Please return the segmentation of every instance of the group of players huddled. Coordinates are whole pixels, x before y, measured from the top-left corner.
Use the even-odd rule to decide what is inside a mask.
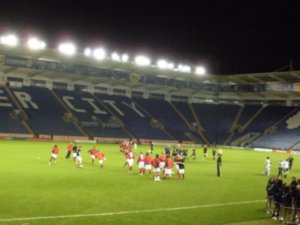
[[[147,172],[151,177],[153,173],[154,180],[159,182],[162,179],[171,179],[173,172],[173,166],[175,165],[176,170],[176,174],[182,181],[185,177],[185,161],[188,157],[188,149],[183,148],[179,145],[174,146],[171,151],[171,146],[167,146],[161,154],[157,154],[152,158],[151,154],[153,153],[153,143],[150,143],[150,149],[146,153],[140,152],[136,159],[136,163],[138,167],[139,171],[139,175],[144,176]],[[120,144],[120,152],[124,154],[125,160],[124,167],[127,166],[128,168],[128,172],[132,172],[133,167],[135,163],[135,152],[138,148],[135,148],[133,143],[129,141],[125,141]],[[192,158],[196,160],[196,151],[197,150],[193,149]]]
[[[285,224],[295,224],[300,222],[300,179],[296,179],[294,176],[291,178],[291,182],[284,182],[283,178],[287,178],[288,171],[292,170],[292,163],[293,159],[291,155],[287,160],[280,160],[279,165],[279,171],[277,176],[270,177],[267,183],[266,191],[267,195],[266,210],[267,214],[271,214],[273,219],[281,221]],[[268,156],[265,163],[270,165],[270,160]],[[269,169],[266,170],[266,175],[269,175]]]

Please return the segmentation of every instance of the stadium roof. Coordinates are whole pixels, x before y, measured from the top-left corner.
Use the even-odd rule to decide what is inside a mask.
[[[112,88],[163,94],[188,96],[208,98],[220,98],[238,100],[244,100],[249,99],[264,100],[269,99],[278,100],[295,99],[300,100],[300,94],[298,86],[300,82],[300,71],[273,72],[267,73],[224,75],[218,75],[208,74],[200,76],[195,74],[163,70],[153,66],[147,67],[140,67],[131,62],[125,63],[118,62],[108,59],[101,61],[97,61],[86,57],[82,54],[72,57],[65,56],[52,49],[48,49],[40,51],[31,51],[24,47],[17,47],[13,48],[0,45],[0,78],[11,77],[17,77],[31,79],[40,79],[53,82],[62,82],[84,84]]]

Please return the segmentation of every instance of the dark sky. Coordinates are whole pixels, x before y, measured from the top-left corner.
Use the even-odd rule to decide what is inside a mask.
[[[111,51],[116,50],[125,51],[132,55],[142,52],[148,54],[154,59],[164,56],[175,62],[180,62],[192,65],[202,64],[207,66],[210,73],[225,74],[271,72],[288,65],[292,61],[295,70],[300,70],[300,1],[276,0],[269,1],[265,0],[255,1],[251,0],[195,1],[188,0],[182,1],[128,0],[112,1],[96,0],[75,1],[65,0],[57,1],[35,0],[12,0],[1,2],[0,13],[0,31],[10,28],[15,29],[21,36],[33,31],[41,35],[54,47],[62,36],[72,36],[82,48],[92,43],[101,43]]]

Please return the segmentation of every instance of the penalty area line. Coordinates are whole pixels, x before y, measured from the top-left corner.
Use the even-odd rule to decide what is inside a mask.
[[[111,216],[129,214],[148,213],[159,212],[176,211],[193,209],[204,208],[208,208],[226,206],[230,206],[247,204],[260,203],[266,201],[264,200],[254,200],[252,201],[233,202],[229,203],[210,204],[204,205],[186,206],[182,207],[166,208],[151,209],[139,210],[126,211],[112,212],[97,213],[85,214],[61,215],[55,216],[44,216],[34,217],[6,218],[0,219],[0,223],[4,222],[25,221],[41,220],[60,219],[71,218],[92,217]]]

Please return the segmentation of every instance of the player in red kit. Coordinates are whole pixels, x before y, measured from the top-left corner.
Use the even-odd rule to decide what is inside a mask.
[[[91,164],[94,165],[94,162],[96,157],[97,151],[96,147],[91,148],[93,149],[88,150],[88,152],[90,155],[92,160]]]
[[[135,159],[133,152],[129,151],[127,155],[126,156],[128,164],[128,171],[131,172],[132,172],[134,161],[134,157]]]
[[[69,159],[73,149],[73,145],[71,142],[67,147],[67,153],[65,158],[68,159]]]
[[[55,164],[56,163],[56,159],[59,153],[59,149],[57,145],[54,145],[53,150],[52,148],[51,156],[49,162],[49,166],[52,162],[53,160]]]
[[[104,168],[104,161],[106,158],[105,159],[105,154],[104,153],[100,151],[96,151],[95,156],[95,158],[97,158],[99,162],[100,168]]]
[[[166,161],[165,172],[164,176],[165,174],[165,178],[171,178],[172,174],[173,161],[172,160],[170,156],[168,154]]]
[[[155,157],[152,161],[153,170],[154,174],[154,181],[160,181],[160,165],[159,167],[160,161],[159,156],[157,153]]]
[[[152,160],[151,156],[147,151],[145,159],[145,171],[148,171],[149,175],[153,174],[152,173],[151,166],[152,168]]]
[[[142,152],[141,152],[138,158],[137,162],[139,169],[139,171],[140,175],[144,175],[145,171],[145,158]]]

